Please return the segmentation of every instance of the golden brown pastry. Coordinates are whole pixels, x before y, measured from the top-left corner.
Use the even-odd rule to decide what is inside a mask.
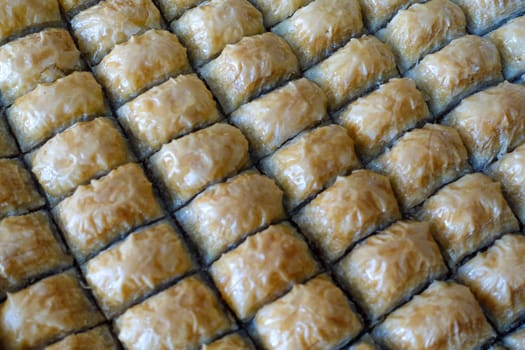
[[[395,143],[393,147],[377,158],[370,164],[371,168],[388,175],[401,206],[405,210],[411,209],[422,202],[441,186],[459,177],[469,169],[467,152],[457,131],[450,127],[434,124],[427,124],[423,128],[410,131],[405,134]]]
[[[99,1],[97,0],[58,0],[58,2],[66,15],[70,17],[77,12],[82,9],[84,9],[90,6],[95,4]]]
[[[407,73],[407,76],[415,80],[418,88],[428,95],[430,108],[435,117],[445,111],[462,98],[485,86],[502,80],[502,67],[499,53],[496,47],[490,40],[473,35],[467,35],[452,41],[438,52],[428,55],[420,61],[418,65]]]
[[[199,350],[253,350],[254,348],[250,340],[247,338],[236,333],[234,334],[228,335],[218,340],[217,340],[210,344],[202,346]]]
[[[284,218],[285,214],[283,203],[283,194],[274,181],[265,176],[252,172],[245,172],[223,183],[213,185],[200,194],[187,205],[176,213],[179,222],[193,241],[199,248],[205,261],[209,262],[215,258],[229,246],[235,243],[246,235],[258,229]]]
[[[518,329],[505,337],[504,340],[504,345],[510,350],[520,350],[525,348],[525,326],[523,326]]]
[[[358,341],[348,348],[348,350],[379,350],[371,336],[368,334],[366,334],[362,337],[361,337],[359,341]]]
[[[250,142],[251,150],[260,158],[273,152],[284,143],[295,136],[300,132],[317,124],[326,119],[327,111],[327,104],[326,97],[321,89],[315,84],[306,79],[301,79],[289,82],[284,86],[273,91],[253,101],[243,105],[230,115],[230,120],[241,129]]]
[[[40,84],[34,90],[19,98],[15,102],[7,111],[7,117],[16,136],[21,148],[24,152],[29,150],[45,141],[58,132],[82,119],[88,119],[93,117],[107,115],[109,112],[105,102],[102,89],[90,72],[74,72],[73,73],[50,84]]]
[[[271,227],[250,237],[235,249],[223,255],[212,266],[210,270],[213,279],[223,298],[241,320],[245,320],[251,317],[261,307],[283,293],[295,283],[299,283],[310,277],[318,271],[318,265],[312,256],[306,243],[290,225],[285,223]]]
[[[170,203],[174,208],[183,204],[210,185],[227,177],[234,175],[249,164],[248,142],[240,130],[228,124],[218,123],[173,141],[165,145],[149,159],[149,165],[153,172],[164,188]]]
[[[450,41],[466,34],[466,21],[464,13],[459,6],[448,0],[432,0],[423,4],[415,4],[405,10],[400,11],[387,25],[384,29],[380,30],[377,34],[378,38],[387,43],[392,49],[396,56],[399,67],[402,73],[407,70],[415,64],[427,54],[437,50],[446,45]]]
[[[430,226],[428,222],[399,221],[383,231],[368,238],[352,250],[337,266],[337,271],[346,288],[371,320],[377,320],[405,300],[407,300],[416,292],[427,283],[444,275],[447,269],[437,244],[432,237]]]
[[[304,284],[295,285],[289,293],[274,302],[263,307],[256,315],[254,321],[255,330],[263,346],[268,349],[282,350],[286,349],[303,350],[330,349],[335,348],[356,336],[362,330],[362,325],[357,315],[352,309],[348,301],[342,291],[334,285],[326,275],[321,275]]]
[[[12,294],[8,294],[7,300],[0,307],[0,343],[4,350],[32,349],[40,347],[64,335],[93,326],[103,321],[103,317],[96,307],[86,295],[75,270],[69,271],[41,280],[27,288]]]
[[[375,32],[382,27],[400,10],[414,3],[424,1],[422,0],[360,0],[360,2],[366,25],[371,32]]]
[[[358,154],[365,160],[371,160],[382,152],[386,146],[402,135],[406,131],[431,118],[431,116],[422,93],[417,89],[413,80],[406,78],[395,78],[382,85],[375,91],[352,102],[337,118],[338,122],[346,128],[355,142]]]
[[[477,173],[467,175],[443,188],[425,202],[420,213],[421,218],[430,222],[433,228],[434,236],[444,250],[444,254],[450,266],[454,266],[466,256],[485,246],[502,234],[519,230],[519,224],[503,196],[500,184],[493,181],[485,175]]]
[[[116,343],[107,326],[103,325],[92,329],[88,331],[76,334],[73,334],[54,344],[43,349],[45,350],[118,350],[119,348]]]
[[[266,27],[271,27],[276,24],[291,16],[296,10],[306,5],[313,0],[249,0],[263,13],[264,19],[264,23]]]
[[[147,91],[118,109],[117,113],[119,120],[134,142],[139,154],[143,158],[160,149],[161,146],[175,138],[195,129],[218,121],[220,117],[216,104],[211,93],[200,79],[194,74],[182,75],[175,78],[171,78],[165,82]]]
[[[10,132],[8,128],[7,123],[3,115],[0,112],[0,158],[15,156],[19,153],[18,148],[13,137]]]
[[[181,16],[184,12],[202,2],[202,0],[158,0],[157,2],[160,8],[162,13],[168,22],[170,22],[175,19]]]
[[[244,37],[259,34],[265,32],[262,15],[248,0],[210,0],[194,8],[187,11],[177,20],[171,24],[171,28],[177,35],[188,50],[188,54],[190,59],[195,66],[199,66],[218,56],[227,44],[234,44]]]
[[[283,37],[291,47],[298,58],[301,69],[304,70],[328,56],[332,51],[338,48],[348,41],[351,37],[359,35],[363,32],[363,23],[360,6],[358,0],[347,0],[343,1],[335,0],[316,0],[298,10],[289,18],[280,23],[272,29],[273,32]]]
[[[389,48],[383,43],[373,36],[367,35],[358,38],[354,38],[347,44],[325,60],[305,72],[305,77],[311,80],[320,86],[327,95],[329,108],[333,111],[342,107],[348,102],[358,97],[376,84],[384,82],[398,74],[396,66],[395,57]]]
[[[466,98],[444,118],[443,123],[451,126],[458,130],[470,154],[470,161],[474,168],[479,169],[484,168],[497,158],[508,152],[525,141],[525,86],[510,83],[506,81],[496,86],[477,93]]]
[[[374,330],[375,339],[380,340],[382,344],[392,350],[417,349],[445,349],[456,350],[477,349],[495,334],[482,312],[481,308],[468,288],[452,282],[435,281],[422,293],[389,315],[383,323]]]
[[[47,29],[38,33],[31,34],[11,42],[0,47],[0,62],[2,62],[2,69],[0,69],[0,84],[1,102],[5,105],[9,105],[17,98],[32,90],[40,83],[50,83],[77,70],[81,70],[84,66],[74,42],[68,31],[64,29]]]
[[[90,184],[81,186],[76,189],[73,195],[62,201],[54,210],[54,214],[64,234],[70,248],[80,262],[91,254],[99,250],[130,230],[162,216],[162,211],[153,193],[152,187],[139,164],[129,163],[114,170],[99,180],[93,180]]]
[[[504,75],[507,80],[511,80],[517,77],[521,74],[525,73],[525,42],[523,39],[525,36],[525,16],[522,16],[511,21],[487,35],[487,36],[497,47],[501,55]]]
[[[287,196],[287,203],[288,208],[294,208],[311,196],[319,192],[339,175],[343,175],[354,169],[360,167],[360,162],[354,150],[354,143],[345,129],[337,125],[329,125],[305,132],[299,135],[272,155],[262,161],[261,165],[266,173],[275,178]]]
[[[186,49],[181,45],[176,36],[168,31],[152,29],[141,35],[133,36],[129,41],[117,45],[94,69],[95,74],[106,89],[111,100],[116,104],[121,104],[163,80],[189,71],[190,67],[186,54]]]
[[[140,298],[154,291],[165,283],[178,277],[192,269],[194,265],[184,243],[175,228],[168,221],[163,221],[145,228],[130,235],[123,241],[96,256],[84,265],[83,271],[90,286],[102,309],[108,318],[115,316]]]
[[[231,319],[225,313],[213,291],[198,277],[189,277],[160,293],[129,309],[114,322],[119,340],[130,350],[171,349],[194,349],[199,345],[228,330],[233,327]]]
[[[228,114],[254,97],[275,87],[279,84],[296,76],[299,72],[298,60],[286,42],[278,36],[272,33],[266,33],[249,37],[245,37],[235,44],[227,45],[217,58],[201,68],[200,72],[217,98],[224,111]]]
[[[315,198],[298,212],[294,219],[300,227],[303,233],[313,240],[325,258],[332,261],[342,256],[349,247],[362,238],[400,218],[400,213],[397,202],[388,178],[368,170],[357,170],[349,176],[337,178],[334,184]]]

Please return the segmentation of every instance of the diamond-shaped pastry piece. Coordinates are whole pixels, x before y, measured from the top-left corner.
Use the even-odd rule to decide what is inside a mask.
[[[496,46],[500,52],[503,65],[503,72],[506,79],[511,80],[517,77],[521,74],[525,73],[525,42],[522,37],[525,37],[525,16],[521,16],[521,17],[514,19],[487,35],[487,36]]]

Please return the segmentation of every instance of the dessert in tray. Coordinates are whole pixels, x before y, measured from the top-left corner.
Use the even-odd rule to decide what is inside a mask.
[[[0,6],[0,350],[221,350],[364,350],[525,350],[525,0],[4,0]]]

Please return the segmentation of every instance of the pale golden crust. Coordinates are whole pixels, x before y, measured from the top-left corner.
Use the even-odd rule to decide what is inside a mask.
[[[271,27],[276,24],[291,16],[296,10],[306,5],[313,0],[249,0],[263,13],[264,19],[264,23],[266,27]]]
[[[107,326],[100,326],[88,331],[71,335],[56,343],[43,349],[45,350],[117,350],[119,349]]]
[[[284,40],[271,32],[249,37],[245,37],[235,44],[227,45],[217,58],[201,68],[201,74],[208,84],[226,113],[231,112],[254,97],[297,75],[299,71],[298,61],[292,50]]]
[[[211,0],[187,11],[177,20],[171,24],[171,28],[177,35],[188,50],[188,54],[190,59],[194,65],[199,66],[218,56],[227,44],[234,44],[244,37],[259,34],[265,31],[263,24],[263,19],[261,13],[246,0]]]
[[[503,66],[503,72],[506,79],[511,80],[517,77],[521,74],[525,73],[525,43],[523,39],[525,36],[525,16],[522,16],[511,21],[489,34],[487,36],[497,47],[501,55]]]
[[[6,302],[0,306],[0,342],[5,350],[26,349],[37,348],[59,337],[75,331],[93,326],[103,321],[103,317],[92,302],[87,297],[75,272],[71,270],[70,271],[44,279],[21,291],[8,295]]]
[[[19,98],[15,102],[7,111],[7,116],[23,151],[27,151],[48,139],[54,134],[82,119],[92,117],[105,115],[109,113],[105,103],[102,89],[90,72],[74,72],[73,73],[50,84],[40,84],[34,90]]]
[[[452,0],[455,2],[462,8],[466,15],[469,32],[479,35],[483,34],[503,21],[507,18],[519,13],[525,11],[525,5],[522,0]]]
[[[501,185],[482,174],[477,173],[467,175],[443,188],[424,203],[420,216],[432,224],[434,235],[442,248],[450,266],[456,265],[462,258],[486,245],[502,234],[519,230],[519,224],[503,196],[501,190]]]
[[[102,248],[129,230],[161,216],[162,211],[153,193],[152,184],[148,181],[139,165],[134,163],[129,163],[114,170],[99,180],[93,180],[90,184],[78,187],[74,194],[61,202],[55,209],[55,215],[65,235],[70,247],[78,259],[82,260],[92,253]]]
[[[473,35],[467,35],[460,38],[452,40],[447,46],[435,53],[428,55],[414,68],[407,73],[409,77],[415,80],[418,88],[427,94],[430,99],[429,104],[431,111],[438,116],[462,98],[486,85],[495,83],[502,80],[502,67],[499,53],[496,47],[490,40]]]
[[[233,334],[224,337],[210,344],[202,346],[199,350],[254,350],[252,343],[246,338],[238,334]]]
[[[136,232],[127,237],[124,241],[98,255],[87,263],[84,268],[86,279],[90,285],[93,292],[107,317],[111,317],[122,311],[132,303],[151,292],[165,283],[187,272],[193,268],[192,260],[182,240],[171,224],[164,221]]]
[[[322,253],[328,260],[332,261],[340,257],[352,244],[379,229],[400,218],[400,213],[397,202],[388,178],[368,170],[358,170],[346,177],[338,177],[333,185],[321,193],[302,209],[294,218],[303,232],[309,236],[316,244]]]
[[[495,334],[483,314],[481,308],[468,288],[452,282],[444,282],[436,281],[421,294],[416,296],[412,300],[389,315],[381,325],[374,330],[375,338],[379,340],[391,350],[414,349],[447,349],[468,350],[477,349],[485,342]]]
[[[504,338],[504,345],[510,350],[520,350],[525,348],[525,326],[522,326],[522,327],[512,333],[508,335]]]
[[[306,79],[302,78],[289,83],[239,108],[229,116],[233,123],[241,129],[250,141],[250,145],[257,156],[262,157],[271,153],[289,139],[306,129],[324,120],[327,112],[327,100],[323,92],[318,86]]]
[[[363,33],[363,23],[361,15],[361,11],[358,0],[347,0],[343,1],[333,0],[316,0],[296,11],[292,17],[283,21],[272,29],[273,32],[283,37],[289,44],[294,51],[298,58],[302,70],[306,69],[328,56],[331,52],[344,44],[352,37]]]
[[[179,17],[186,11],[192,7],[197,5],[199,3],[203,0],[158,0],[158,3],[161,10],[167,21],[169,22]]]
[[[50,83],[76,70],[81,70],[84,66],[81,60],[80,55],[68,31],[64,29],[47,29],[38,33],[32,34],[11,42],[0,47],[0,61],[4,64],[0,65],[0,89],[3,104],[9,105],[17,98],[32,90],[40,83]]]
[[[186,50],[180,43],[175,35],[167,31],[152,29],[141,35],[134,36],[128,41],[118,45],[102,60],[98,66],[94,67],[94,71],[102,84],[107,90],[108,94],[115,104],[123,103],[155,84],[167,78],[191,70],[186,55]]]
[[[240,319],[246,320],[252,316],[259,308],[284,292],[294,284],[301,282],[315,273],[318,267],[310,252],[306,243],[289,224],[281,224],[276,226],[272,226],[262,232],[250,237],[234,250],[223,255],[212,266],[210,271],[215,283],[224,299]]]
[[[297,137],[270,156],[262,161],[262,166],[265,172],[271,175],[283,189],[287,197],[287,204],[290,208],[294,208],[309,197],[319,192],[338,176],[360,167],[360,162],[354,150],[354,143],[344,128],[336,125],[329,125],[305,132]]]
[[[335,110],[341,108],[346,103],[354,99],[377,84],[387,80],[398,74],[394,55],[386,45],[373,36],[366,35],[359,38],[354,38],[342,48],[337,51],[331,56],[305,72],[305,76],[320,86],[326,94],[328,98],[328,102],[330,110]]]
[[[415,83],[411,79],[405,78],[398,79],[394,78],[371,93],[350,104],[338,118],[338,122],[346,128],[355,142],[358,154],[365,160],[371,160],[382,152],[385,147],[408,130],[431,117],[423,95],[416,87]]]
[[[254,320],[255,330],[262,343],[266,348],[278,350],[291,349],[297,350],[306,349],[310,350],[334,348],[357,335],[362,328],[359,318],[351,308],[348,301],[341,290],[336,287],[325,275],[311,279],[308,283],[295,285],[291,291],[283,297],[259,310]]]
[[[380,28],[390,20],[398,10],[408,7],[411,4],[424,1],[425,0],[360,0],[361,6],[366,24],[370,31],[374,32]]]
[[[233,244],[247,234],[267,225],[284,218],[285,214],[283,206],[283,193],[275,183],[267,177],[254,173],[248,172],[237,176],[223,183],[212,186],[195,198],[192,202],[177,213],[177,218],[188,234],[200,249],[207,263],[216,257],[226,249],[229,245]]]
[[[469,169],[467,151],[457,131],[450,127],[434,124],[427,124],[422,128],[411,131],[402,136],[393,147],[371,163],[371,167],[388,175],[401,206],[405,210],[411,209],[422,202],[441,186],[457,178]]]
[[[0,113],[0,158],[15,156],[19,153],[18,148],[13,137],[9,131],[7,124],[4,117]]]
[[[158,179],[162,182],[170,199],[171,204],[175,207],[182,205],[198,193],[210,185],[236,173],[248,165],[249,161],[248,142],[240,130],[228,124],[218,123],[173,141],[163,146],[160,151],[153,155],[149,161],[150,166]]]
[[[190,277],[164,291],[129,309],[115,321],[116,330],[119,338],[126,348],[130,350],[140,350],[157,349],[161,350],[176,349],[194,349],[200,344],[219,334],[232,328],[232,322],[222,309],[217,298],[209,287],[204,284],[199,278]]]

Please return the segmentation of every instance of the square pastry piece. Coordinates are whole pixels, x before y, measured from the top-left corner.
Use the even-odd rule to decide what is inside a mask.
[[[30,349],[39,348],[57,339],[70,333],[92,327],[104,320],[97,308],[87,295],[75,271],[71,270],[42,280],[27,288],[12,294],[8,294],[7,300],[0,307],[0,343],[5,350]]]
[[[321,275],[304,284],[295,285],[291,291],[283,297],[264,307],[256,314],[254,321],[254,328],[257,335],[265,349],[283,350],[288,349],[300,350],[333,349],[355,337],[363,328],[360,320],[342,291],[325,275]]]
[[[128,350],[195,349],[200,345],[229,330],[234,327],[232,320],[225,312],[213,291],[199,277],[189,277],[141,303],[129,309],[115,321],[115,327],[119,339]]]
[[[377,320],[402,302],[408,299],[427,283],[445,274],[447,269],[440,252],[439,247],[432,236],[429,224],[425,222],[405,221],[400,221],[381,232],[368,238],[352,250],[337,266],[337,272],[346,288],[372,321]]]
[[[248,142],[240,130],[228,124],[218,123],[209,127],[185,136],[163,146],[160,151],[153,155],[149,161],[149,165],[165,190],[163,193],[167,193],[169,203],[174,207],[182,205],[208,186],[236,173],[248,165],[249,161]]]
[[[469,152],[471,164],[477,169],[482,169],[496,159],[500,157],[525,141],[525,86],[504,82],[496,86],[477,93],[466,98],[444,118],[443,123],[451,126],[458,130]]]
[[[330,261],[336,260],[344,254],[346,250],[359,240],[367,236],[376,230],[387,225],[400,218],[399,208],[388,178],[368,170],[358,170],[346,177],[338,177],[333,185],[321,193],[303,208],[299,212],[294,218],[304,233],[313,240],[325,258]]]
[[[246,337],[236,333],[228,335],[207,345],[202,346],[200,350],[253,350],[255,349],[251,341]]]
[[[164,221],[140,230],[130,235],[123,241],[96,256],[83,266],[83,271],[92,290],[107,317],[111,318],[144,296],[154,291],[168,282],[186,273],[194,267],[191,257],[179,234],[169,222]]]
[[[510,350],[521,350],[525,348],[525,325],[522,325],[520,328],[508,335],[504,338],[503,342],[506,348]]]
[[[265,230],[250,237],[235,249],[223,255],[212,266],[210,271],[214,281],[224,299],[241,320],[245,320],[251,317],[262,306],[285,292],[295,283],[299,283],[312,276],[318,269],[317,263],[313,258],[306,243],[289,224],[281,224],[276,226],[272,226]]]
[[[193,199],[189,204],[180,210],[176,214],[178,220],[190,237],[197,245],[203,255],[205,261],[209,262],[214,259],[230,246],[238,241],[248,234],[274,222],[284,219],[285,215],[283,204],[283,193],[275,183],[269,178],[254,172],[245,172],[223,183],[213,185]]]
[[[389,315],[383,323],[374,330],[374,336],[383,346],[393,350],[418,349],[443,349],[456,350],[477,349],[495,334],[485,317],[480,306],[468,288],[452,282],[444,282],[436,281],[422,293]]]
[[[522,39],[525,37],[525,16],[523,16],[510,21],[486,36],[497,46],[502,58],[504,76],[507,80],[511,80],[517,77],[521,74],[525,73],[525,40]]]
[[[0,111],[0,158],[15,156],[19,153],[14,137],[10,133],[6,120]]]
[[[120,349],[107,326],[103,325],[81,333],[73,334],[54,344],[44,348],[44,350],[116,350]]]
[[[519,230],[519,224],[503,196],[500,183],[493,181],[485,175],[478,173],[467,175],[443,188],[425,202],[419,215],[423,220],[427,220],[432,224],[433,232],[437,240],[442,247],[450,267],[454,267],[458,263],[466,256],[487,245],[502,234]]]
[[[328,125],[302,133],[267,158],[263,160],[261,165],[265,172],[274,178],[284,191],[287,197],[287,206],[291,209],[295,208],[309,197],[319,192],[339,175],[343,175],[354,169],[360,167],[360,162],[354,150],[354,143],[345,129],[337,125]]]
[[[152,185],[146,177],[141,167],[134,163],[129,163],[114,170],[99,180],[94,180],[89,184],[78,187],[74,194],[62,201],[54,210],[55,217],[61,227],[67,241],[77,260],[82,261],[87,257],[114,241],[120,236],[137,227],[162,216],[162,210],[154,195]]]
[[[500,332],[504,332],[515,322],[525,315],[525,236],[521,234],[508,234],[494,243],[487,251],[480,253],[461,267],[458,271],[458,279],[471,289],[483,308],[488,312],[488,316]]]
[[[457,131],[453,128],[434,124],[427,124],[423,128],[410,131],[406,133],[387,151],[372,162],[369,166],[388,175],[403,209],[408,210],[421,203],[436,190],[443,185],[459,177],[469,169],[467,152]]]
[[[370,32],[375,32],[382,27],[400,10],[407,7],[412,4],[418,2],[424,2],[424,0],[360,0],[361,7],[364,15],[365,23]]]

